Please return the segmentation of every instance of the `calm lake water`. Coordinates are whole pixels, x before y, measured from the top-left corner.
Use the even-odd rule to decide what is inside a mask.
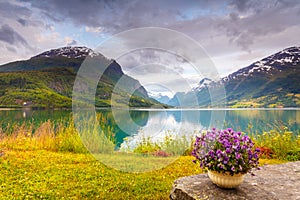
[[[250,110],[244,109],[234,110],[230,109],[226,110],[172,110],[114,110],[114,113],[110,110],[96,110],[105,117],[108,124],[112,127],[115,132],[117,142],[119,147],[125,141],[132,144],[142,137],[147,137],[157,139],[163,137],[167,134],[172,135],[176,134],[179,136],[185,135],[190,136],[198,130],[209,129],[213,127],[220,128],[225,128],[230,127],[237,131],[250,132],[260,134],[264,131],[268,131],[274,129],[279,129],[285,126],[296,134],[300,134],[300,109],[256,109]],[[32,123],[37,125],[50,119],[50,120],[63,122],[71,116],[71,111],[61,110],[12,110],[0,109],[0,115],[1,125],[4,130],[7,124],[18,123]]]

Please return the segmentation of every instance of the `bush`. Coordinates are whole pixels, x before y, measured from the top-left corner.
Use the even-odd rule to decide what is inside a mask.
[[[160,147],[158,144],[152,142],[149,137],[147,138],[143,137],[142,140],[133,151],[135,153],[144,154],[148,154],[156,152],[162,149]]]

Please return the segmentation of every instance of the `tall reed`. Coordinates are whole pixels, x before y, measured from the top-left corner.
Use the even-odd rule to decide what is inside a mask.
[[[81,153],[87,153],[88,151],[97,152],[112,152],[114,149],[114,138],[112,137],[113,133],[109,133],[105,132],[100,128],[99,123],[95,123],[95,120],[91,119],[86,119],[86,126],[81,129],[80,134],[75,127],[74,122],[72,116],[66,121],[56,122],[49,120],[40,124],[38,127],[35,127],[31,124],[26,124],[24,123],[20,125],[16,123],[8,127],[11,132],[7,133],[0,129],[0,148],[3,148],[15,150],[31,150],[42,149],[51,151],[55,151]],[[108,128],[106,130],[111,130],[107,124]]]

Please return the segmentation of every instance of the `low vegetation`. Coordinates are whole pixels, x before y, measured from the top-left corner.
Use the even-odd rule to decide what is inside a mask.
[[[42,150],[36,150],[34,151],[6,151],[4,156],[0,158],[1,173],[0,174],[0,191],[1,199],[96,199],[167,199],[173,182],[176,178],[202,172],[199,168],[191,162],[191,157],[181,157],[172,164],[165,168],[157,171],[142,173],[127,173],[118,171],[107,167],[103,164],[99,162],[89,154],[77,154],[65,152],[61,153]]]
[[[279,93],[281,94],[271,95],[273,94],[261,96],[254,98],[249,97],[249,98],[234,100],[228,102],[228,106],[232,108],[274,108],[295,107],[299,107],[300,103],[300,94],[296,93],[282,93],[284,94]]]
[[[37,127],[29,124],[13,125],[7,129],[1,130],[0,153],[0,193],[1,199],[121,199],[167,199],[174,180],[180,177],[194,174],[202,173],[201,169],[192,162],[193,158],[187,149],[184,155],[179,156],[175,149],[184,144],[192,142],[186,138],[182,142],[177,138],[176,140],[166,137],[164,142],[154,143],[146,139],[132,150],[132,154],[136,153],[142,156],[139,161],[144,163],[144,158],[150,158],[151,163],[155,165],[155,161],[165,161],[170,162],[161,168],[142,173],[129,173],[120,171],[118,166],[105,165],[105,162],[98,162],[102,159],[109,161],[126,153],[113,151],[114,143],[113,136],[105,146],[111,154],[102,154],[100,159],[88,153],[71,120],[63,123],[44,122]],[[252,135],[257,146],[261,148],[262,152],[260,164],[275,164],[295,160],[300,160],[300,137],[286,130],[266,132],[260,135]],[[136,162],[136,158],[127,153],[127,157],[122,156],[123,162]],[[112,135],[106,133],[105,137],[108,138]]]
[[[293,161],[300,160],[300,135],[297,135],[292,132],[287,130],[288,129],[283,129],[285,130],[277,131],[273,130],[259,134],[253,136],[256,146],[260,148],[261,150],[261,157],[269,159],[273,158],[282,160]]]
[[[73,87],[76,76],[76,70],[67,67],[63,68],[54,68],[39,70],[8,72],[0,72],[0,107],[11,108],[29,107],[34,108],[72,108],[72,97]],[[113,92],[115,83],[112,79],[112,77],[103,76],[98,85],[95,98],[95,107],[109,107],[111,104],[111,95]],[[136,93],[134,93],[128,102],[112,102],[116,106],[123,106],[128,104],[132,107],[142,107],[161,106],[169,107],[149,98],[144,98]],[[128,99],[128,92],[122,91],[115,94],[117,99]],[[133,79],[128,78],[128,82],[133,81]],[[86,99],[85,102],[89,102]]]

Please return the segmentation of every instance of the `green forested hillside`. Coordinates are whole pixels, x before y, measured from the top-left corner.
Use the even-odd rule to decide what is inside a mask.
[[[56,108],[63,108],[61,107],[70,108],[72,105],[72,95],[73,85],[76,74],[72,68],[58,68],[54,69],[35,71],[11,72],[4,72],[0,73],[0,107],[22,107],[26,106],[33,107]],[[110,98],[115,85],[111,82],[107,81],[100,81],[97,89],[97,93],[95,99],[95,103],[97,107],[107,107],[111,105]],[[143,98],[139,96],[133,96],[130,101],[129,105],[133,107],[148,107],[159,103],[149,99]],[[125,92],[116,95],[120,95],[120,99],[126,95],[129,95]]]
[[[0,103],[1,107],[20,107],[24,106],[45,107],[71,107],[72,85],[74,81],[75,73],[70,69],[59,69],[51,71],[37,71],[15,72],[8,72],[0,73]]]
[[[72,95],[73,87],[77,72],[85,58],[92,53],[95,56],[102,56],[85,47],[65,47],[45,52],[28,60],[13,62],[0,66],[0,107],[32,107],[55,108],[68,108],[72,107]],[[108,107],[112,104],[119,106],[128,105],[132,107],[149,107],[154,105],[163,106],[158,102],[148,97],[147,91],[144,88],[138,81],[124,74],[119,64],[112,60],[99,81],[95,98],[95,106],[100,107]],[[120,78],[124,79],[126,83],[123,90],[116,91],[114,102],[111,102],[111,97],[115,86]],[[133,89],[135,90],[133,96],[127,92]],[[121,99],[131,99],[128,103]],[[99,64],[99,67],[106,67]]]

